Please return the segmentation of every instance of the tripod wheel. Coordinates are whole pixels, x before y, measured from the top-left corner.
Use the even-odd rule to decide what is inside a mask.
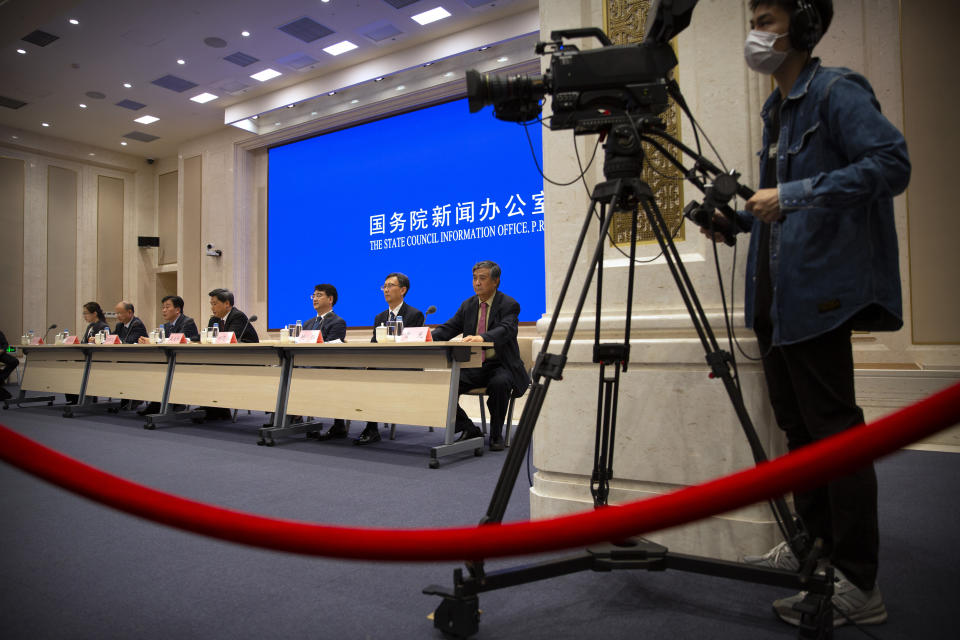
[[[459,598],[445,597],[434,613],[434,627],[438,629],[448,638],[466,639],[478,633],[480,615],[478,605],[478,599],[475,595]]]

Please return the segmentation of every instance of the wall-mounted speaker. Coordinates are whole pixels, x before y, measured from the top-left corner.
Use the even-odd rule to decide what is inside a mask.
[[[155,236],[138,236],[138,247],[159,247],[159,237]]]

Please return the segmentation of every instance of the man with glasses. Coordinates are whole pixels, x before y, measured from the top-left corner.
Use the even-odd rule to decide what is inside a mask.
[[[315,286],[315,290],[311,297],[312,302],[317,315],[303,324],[303,330],[320,330],[323,341],[330,342],[336,340],[344,340],[346,336],[346,322],[332,310],[338,298],[337,289],[331,284],[319,284]]]
[[[319,330],[325,343],[337,340],[344,341],[346,336],[346,322],[332,310],[337,301],[338,295],[336,288],[330,284],[317,284],[311,298],[315,310],[317,315],[303,324],[303,330]],[[336,418],[328,431],[317,436],[318,441],[347,438],[347,428],[343,419]]]
[[[376,327],[389,321],[394,321],[401,316],[404,327],[422,327],[424,323],[424,316],[422,312],[406,303],[404,299],[410,288],[409,278],[403,273],[395,272],[388,275],[380,289],[389,308],[376,315],[374,322],[374,331],[370,342],[376,342]],[[365,445],[379,442],[381,438],[378,429],[378,423],[369,421],[359,438],[354,439],[354,445]]]

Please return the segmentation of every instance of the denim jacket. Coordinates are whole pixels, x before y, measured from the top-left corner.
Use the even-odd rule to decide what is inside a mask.
[[[770,227],[770,272],[773,289],[771,312],[774,345],[795,343],[815,337],[850,321],[853,330],[898,330],[903,324],[897,241],[892,198],[906,189],[911,170],[904,137],[883,115],[867,79],[849,69],[822,67],[818,58],[813,58],[800,74],[785,101],[776,89],[763,106],[763,147],[759,153],[761,176],[767,163],[771,109],[780,109],[780,130],[776,166],[780,206],[784,216]],[[745,309],[747,327],[752,327],[755,313],[757,258],[761,222],[746,212],[740,212],[741,222],[752,231],[746,272]]]

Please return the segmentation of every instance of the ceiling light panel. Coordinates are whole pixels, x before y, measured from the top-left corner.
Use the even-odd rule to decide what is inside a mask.
[[[219,97],[215,95],[207,92],[205,92],[195,96],[191,97],[190,100],[201,104],[204,104],[218,98]]]
[[[346,40],[322,49],[331,56],[337,56],[357,48],[357,45],[349,41]]]
[[[152,124],[160,119],[156,117],[151,115],[145,115],[135,119],[134,122],[145,124]]]
[[[421,25],[426,25],[451,16],[450,12],[442,7],[437,7],[428,11],[412,16],[411,19]]]
[[[261,82],[264,82],[271,79],[282,75],[281,73],[275,70],[269,68],[255,74],[250,75],[250,77]]]

